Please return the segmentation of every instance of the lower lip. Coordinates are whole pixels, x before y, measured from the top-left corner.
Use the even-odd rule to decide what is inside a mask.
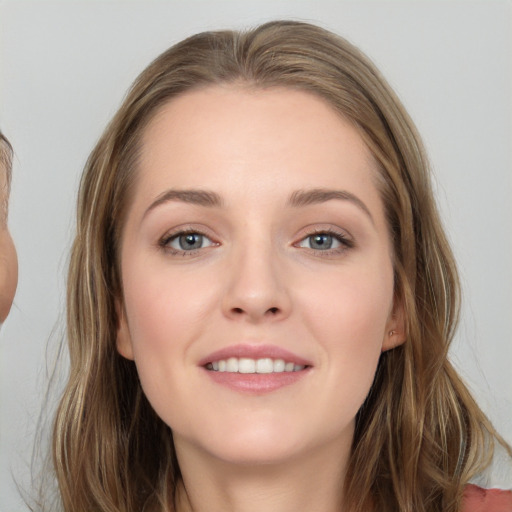
[[[205,369],[204,370],[213,381],[229,388],[235,391],[256,394],[263,394],[271,392],[296,383],[303,378],[309,373],[309,367],[302,370],[293,372],[283,372],[264,374],[260,374],[256,373],[252,374],[213,371]]]

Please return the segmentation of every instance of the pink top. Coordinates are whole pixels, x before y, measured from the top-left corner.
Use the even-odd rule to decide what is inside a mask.
[[[485,489],[472,484],[465,487],[461,511],[462,512],[512,512],[512,490],[490,489]]]

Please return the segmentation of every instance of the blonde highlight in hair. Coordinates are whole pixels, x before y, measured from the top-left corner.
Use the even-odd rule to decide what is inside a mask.
[[[0,226],[5,226],[7,222],[10,190],[12,174],[12,166],[13,150],[11,145],[5,136],[0,131],[0,189]]]
[[[115,343],[122,292],[119,255],[124,220],[137,177],[138,154],[145,127],[164,104],[184,92],[216,84],[236,83],[258,88],[285,87],[307,91],[322,98],[358,129],[378,165],[377,182],[383,200],[394,248],[396,299],[403,304],[407,317],[407,342],[383,354],[370,392],[356,419],[356,430],[345,485],[346,508],[351,511],[456,512],[464,484],[490,461],[495,432],[448,361],[447,352],[458,320],[459,284],[453,257],[441,225],[431,189],[428,161],[416,129],[397,97],[373,65],[356,47],[326,30],[304,23],[278,20],[245,32],[220,31],[195,35],[167,50],[142,72],[90,156],[81,181],[78,204],[77,231],[72,250],[68,282],[67,311],[70,375],[54,424],[53,459],[64,511],[173,511],[174,491],[180,476],[169,427],[155,414],[142,391],[134,364],[117,354]]]

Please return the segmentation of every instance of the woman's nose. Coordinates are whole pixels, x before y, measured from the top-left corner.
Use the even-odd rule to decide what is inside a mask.
[[[270,246],[262,250],[256,250],[246,249],[234,257],[229,269],[226,283],[225,294],[222,306],[224,314],[232,319],[254,323],[265,321],[276,321],[284,319],[290,314],[291,302],[282,266],[279,262],[279,258]]]

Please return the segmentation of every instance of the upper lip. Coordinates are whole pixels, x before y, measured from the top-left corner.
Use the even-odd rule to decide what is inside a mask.
[[[205,366],[210,363],[221,360],[225,360],[231,357],[257,359],[267,358],[276,359],[281,359],[299,365],[312,366],[311,362],[286,349],[273,345],[267,345],[259,344],[255,345],[247,344],[237,344],[214,351],[200,360],[198,364],[201,366]]]

